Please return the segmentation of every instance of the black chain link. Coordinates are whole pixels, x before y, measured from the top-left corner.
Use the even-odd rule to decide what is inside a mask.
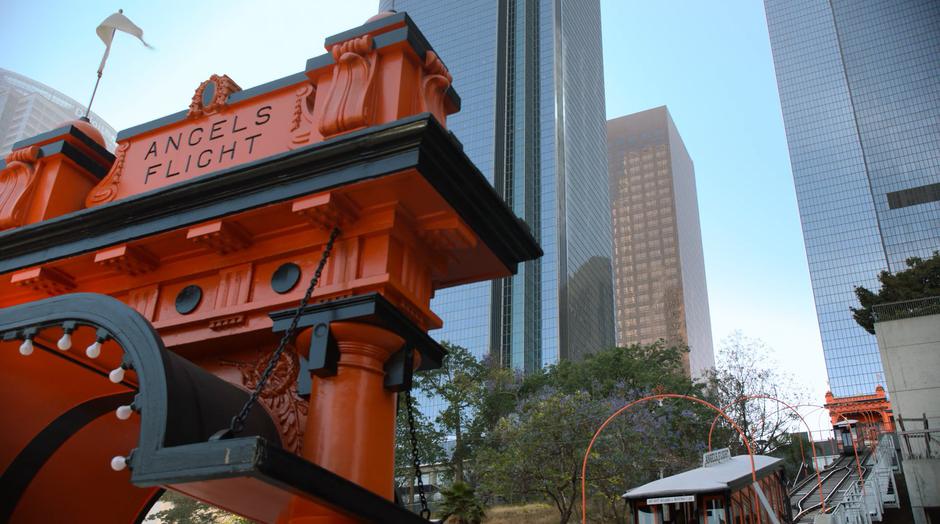
[[[426,520],[430,520],[431,514],[424,491],[424,486],[418,453],[418,444],[415,426],[415,421],[410,391],[407,391],[405,397],[409,429],[412,447],[412,456],[421,508],[419,515]]]
[[[232,418],[228,431],[227,436],[233,436],[243,431],[245,421],[251,409],[258,399],[266,383],[276,367],[277,363],[297,328],[303,309],[307,306],[333,248],[334,243],[341,230],[335,226],[331,233],[315,272],[303,297],[293,317],[290,325],[283,335],[276,350],[272,354],[264,370],[251,395],[237,415]]]

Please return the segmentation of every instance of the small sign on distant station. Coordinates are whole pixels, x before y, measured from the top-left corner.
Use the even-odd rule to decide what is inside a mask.
[[[703,460],[702,467],[707,467],[716,465],[731,460],[732,456],[729,448],[722,448],[703,454]]]
[[[689,495],[687,496],[659,497],[660,498],[650,498],[646,500],[647,505],[670,504],[676,503],[695,502],[695,495]]]

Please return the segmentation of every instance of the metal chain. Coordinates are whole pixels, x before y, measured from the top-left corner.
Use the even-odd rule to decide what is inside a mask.
[[[405,398],[408,422],[412,448],[412,456],[421,508],[419,515],[426,520],[430,520],[431,514],[424,491],[424,487],[418,452],[418,444],[415,426],[415,421],[410,390],[406,392]]]
[[[281,338],[278,347],[272,354],[265,369],[250,396],[238,414],[232,418],[228,431],[228,436],[233,436],[241,432],[244,428],[244,423],[251,409],[258,399],[266,383],[275,369],[277,363],[297,328],[300,318],[312,295],[314,290],[318,283],[326,263],[331,253],[334,243],[340,232],[339,227],[334,227],[306,291],[298,307],[295,312],[290,325]]]

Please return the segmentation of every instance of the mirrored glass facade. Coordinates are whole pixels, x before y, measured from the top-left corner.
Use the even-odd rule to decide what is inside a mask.
[[[462,99],[462,111],[448,118],[448,128],[461,140],[467,153],[512,208],[528,224],[545,252],[541,259],[523,264],[517,275],[507,279],[438,291],[431,308],[444,320],[444,327],[431,335],[466,347],[479,356],[492,353],[502,364],[526,372],[614,344],[610,252],[610,225],[605,144],[606,140],[599,1],[560,0],[380,0],[379,10],[407,11],[454,76],[454,87]]]
[[[607,121],[607,127],[614,256],[614,288],[618,345],[646,344],[662,339],[672,344],[686,344],[690,349],[685,362],[686,371],[696,377],[715,365],[693,163],[667,110],[664,106]]]
[[[869,393],[885,381],[875,338],[854,323],[849,308],[857,305],[853,290],[858,284],[876,290],[878,272],[903,270],[908,256],[928,256],[940,246],[940,193],[934,190],[940,182],[940,2],[932,0],[764,0],[792,166],[831,391],[838,396]]]
[[[0,157],[6,156],[17,142],[60,127],[66,122],[78,119],[85,115],[85,106],[66,96],[58,91],[25,76],[0,68]],[[90,123],[103,134],[107,148],[113,151],[115,147],[116,131],[96,114],[92,112],[89,116]]]

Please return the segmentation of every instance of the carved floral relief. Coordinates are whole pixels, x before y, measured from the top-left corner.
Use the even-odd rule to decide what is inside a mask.
[[[300,369],[300,363],[296,352],[292,346],[288,346],[279,359],[272,374],[261,393],[259,399],[271,414],[283,439],[284,449],[300,455],[302,447],[302,439],[308,412],[308,403],[296,393],[296,384]],[[247,362],[221,360],[222,365],[233,366],[240,370],[244,387],[254,390],[273,352],[272,348],[268,351],[260,351],[254,360]]]

